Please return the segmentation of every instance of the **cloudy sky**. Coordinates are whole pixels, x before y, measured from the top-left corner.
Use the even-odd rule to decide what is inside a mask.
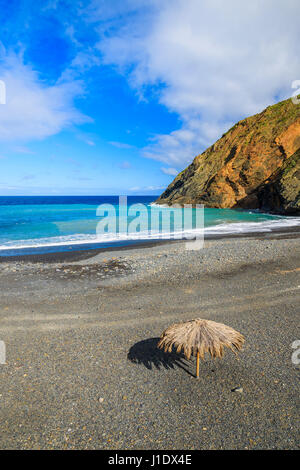
[[[21,194],[159,194],[185,166],[238,120],[260,111],[265,107],[293,95],[292,82],[300,79],[299,40],[300,0],[253,0],[249,2],[233,0],[46,0],[0,0],[0,79],[6,88],[6,104],[0,104],[0,195]]]

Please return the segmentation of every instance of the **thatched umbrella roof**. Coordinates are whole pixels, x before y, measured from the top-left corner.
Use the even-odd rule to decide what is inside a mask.
[[[241,349],[244,342],[244,337],[238,332],[224,324],[208,320],[198,318],[186,322],[182,322],[174,324],[167,328],[162,334],[158,346],[166,352],[171,352],[174,345],[178,353],[182,351],[187,359],[190,359],[191,355],[197,356],[197,378],[199,375],[199,357],[204,358],[206,351],[214,358],[223,356],[224,347],[227,347],[236,353]]]

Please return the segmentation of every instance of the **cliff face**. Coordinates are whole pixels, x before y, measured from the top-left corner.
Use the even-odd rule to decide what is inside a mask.
[[[178,175],[156,202],[163,204],[175,204],[196,203],[203,204],[207,207],[259,209],[291,214],[300,212],[300,105],[294,105],[290,99],[267,108],[261,113],[245,119],[236,124],[213,145],[200,155],[196,156],[191,165]]]

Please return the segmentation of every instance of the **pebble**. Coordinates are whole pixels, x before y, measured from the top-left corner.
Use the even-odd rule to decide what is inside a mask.
[[[232,392],[243,393],[243,387],[237,386],[239,387],[236,387],[231,390]]]

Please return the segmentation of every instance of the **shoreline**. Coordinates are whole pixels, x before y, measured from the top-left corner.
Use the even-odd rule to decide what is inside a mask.
[[[53,252],[22,254],[14,255],[0,255],[0,263],[28,262],[33,263],[58,263],[82,261],[92,258],[97,255],[102,253],[127,252],[125,251],[136,250],[149,249],[153,247],[174,244],[181,244],[186,242],[186,240],[172,240],[142,240],[136,243],[131,241],[131,244],[100,247],[94,248],[87,248],[76,249],[76,244],[73,249],[72,245],[66,246],[66,251],[61,250]],[[267,232],[260,232],[238,233],[226,234],[226,233],[210,235],[204,237],[204,242],[211,241],[237,239],[267,239],[282,238],[286,239],[291,238],[300,238],[300,226],[298,227],[280,228]]]

